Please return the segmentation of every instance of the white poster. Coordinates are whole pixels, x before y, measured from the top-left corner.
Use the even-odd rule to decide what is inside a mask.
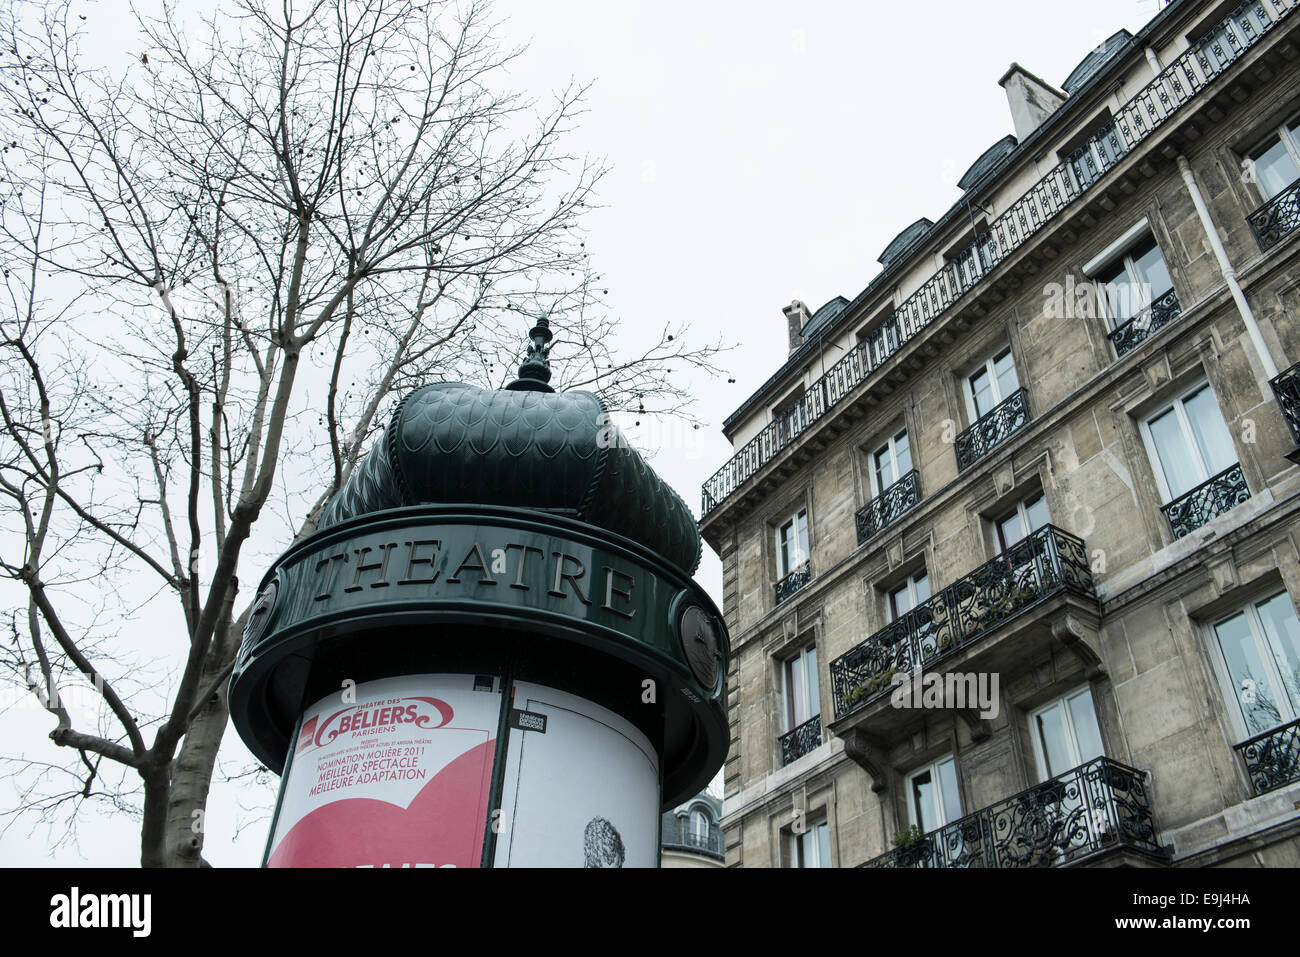
[[[317,702],[305,711],[288,773],[268,862],[269,867],[475,867],[480,866],[500,708],[499,680],[469,675],[413,675],[374,681],[348,688]]]
[[[657,867],[660,785],[658,758],[648,739],[627,720],[584,699],[538,685],[515,682],[494,867]]]

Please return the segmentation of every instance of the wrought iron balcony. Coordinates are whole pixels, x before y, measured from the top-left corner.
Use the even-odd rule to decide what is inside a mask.
[[[721,834],[716,827],[712,827],[708,835],[700,835],[692,831],[684,824],[681,833],[675,837],[664,835],[663,844],[665,848],[677,846],[705,852],[721,858],[724,854]]]
[[[774,583],[775,597],[776,604],[780,604],[808,584],[812,576],[810,562],[806,561]]]
[[[1175,539],[1181,538],[1250,498],[1250,493],[1241,470],[1239,463],[1220,473],[1176,499],[1160,508],[1169,521]]]
[[[1117,357],[1122,356],[1181,314],[1181,305],[1174,292],[1170,290],[1153,301],[1151,305],[1134,317],[1116,327],[1108,336],[1115,348]]]
[[[1240,754],[1256,795],[1260,795],[1293,782],[1300,781],[1300,719],[1291,722],[1252,738],[1235,746],[1235,750]]]
[[[988,412],[956,437],[954,444],[959,473],[973,465],[1027,425],[1031,419],[1026,389],[1022,388]]]
[[[1288,186],[1278,194],[1247,216],[1247,220],[1262,251],[1267,251],[1300,226],[1300,179]]]
[[[1272,380],[1271,385],[1295,443],[1300,447],[1300,363],[1297,363]]]
[[[783,766],[789,764],[812,751],[822,743],[822,732],[820,714],[804,722],[778,738]]]
[[[897,848],[866,862],[863,867],[954,868],[1064,867],[1104,851],[1125,847],[1153,854],[1163,854],[1156,840],[1145,773],[1106,758],[1098,758],[920,837],[908,846]]]
[[[973,642],[1032,605],[1066,589],[1090,596],[1095,594],[1085,543],[1080,539],[1048,524],[917,606],[834,661],[829,666],[836,719],[890,690],[892,677],[898,672],[909,673],[917,666],[927,666]]]
[[[920,500],[919,477],[917,470],[912,470],[873,499],[855,513],[855,521],[858,545],[863,543],[891,524],[916,505]]]
[[[797,419],[786,409],[785,417],[768,425],[703,484],[702,517],[719,506],[809,426],[815,423],[1021,247],[1088,191],[1137,146],[1179,111],[1294,10],[1299,0],[1248,0],[1227,15],[1214,32],[1229,39],[1212,57],[1202,45],[1185,51],[1096,130],[1082,148],[1092,158],[1084,162],[1085,176],[1075,169],[1080,159],[1074,154],[1052,168],[964,249],[954,254],[947,263],[820,378],[812,383],[798,402]]]

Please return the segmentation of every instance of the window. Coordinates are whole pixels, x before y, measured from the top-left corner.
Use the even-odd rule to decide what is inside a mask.
[[[1010,348],[1006,347],[991,357],[965,380],[967,407],[972,423],[985,416],[998,405],[1012,396],[1019,388],[1019,381]]]
[[[905,428],[891,437],[872,454],[872,466],[871,477],[874,496],[878,496],[912,470],[909,438]]]
[[[1173,290],[1172,280],[1154,236],[1147,232],[1142,238],[1109,264],[1096,271],[1094,278],[1097,284],[1098,306],[1108,320],[1112,330],[1131,320]]]
[[[701,809],[694,809],[690,815],[690,835],[698,841],[703,842],[707,842],[710,832],[710,822],[708,817]]]
[[[808,561],[808,534],[807,509],[801,508],[786,521],[779,526],[776,533],[777,559],[777,578],[781,579]]]
[[[820,702],[816,645],[812,644],[784,662],[782,670],[783,716],[785,723],[785,731],[789,731],[820,714]]]
[[[1031,732],[1040,780],[1045,781],[1104,755],[1103,747],[1090,688],[1084,687],[1055,700],[1033,712],[1030,716]]]
[[[1214,623],[1211,627],[1216,671],[1235,704],[1232,722],[1245,737],[1252,737],[1294,720],[1300,712],[1300,623],[1288,594],[1283,591],[1248,605],[1232,615]]]
[[[1050,522],[1045,495],[1040,491],[1016,503],[1015,509],[1001,519],[995,522],[999,550],[1004,553],[1014,545]]]
[[[954,758],[947,756],[911,774],[908,778],[907,791],[910,823],[924,832],[929,832],[961,818],[961,805]]]
[[[888,607],[890,621],[894,621],[906,614],[918,605],[932,597],[927,575],[924,570],[914,574],[899,586],[888,593]]]
[[[830,852],[828,822],[824,819],[810,825],[801,833],[788,832],[790,866],[800,868],[827,868],[832,866]]]
[[[1234,447],[1210,386],[1203,381],[1143,422],[1142,433],[1165,501],[1169,503],[1238,463]]]
[[[1264,200],[1272,199],[1300,178],[1300,115],[1289,122],[1273,130],[1267,140],[1249,153],[1247,167]]]

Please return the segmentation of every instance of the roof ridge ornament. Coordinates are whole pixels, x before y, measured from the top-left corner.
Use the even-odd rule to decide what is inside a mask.
[[[548,314],[543,313],[529,332],[530,343],[526,356],[518,368],[518,377],[504,387],[512,391],[530,391],[552,393],[556,391],[548,384],[551,377],[549,362],[549,344],[552,338]]]

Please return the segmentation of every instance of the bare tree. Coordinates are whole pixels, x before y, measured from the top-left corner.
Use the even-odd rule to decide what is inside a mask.
[[[93,68],[84,49],[94,25],[69,6],[9,5],[0,55],[0,251],[7,290],[0,327],[0,567],[21,590],[26,608],[12,614],[3,661],[56,721],[50,737],[71,759],[29,774],[29,808],[49,815],[100,796],[116,808],[139,807],[144,866],[202,864],[202,817],[228,715],[223,695],[248,610],[235,575],[250,548],[272,551],[308,531],[403,391],[428,378],[505,382],[532,316],[551,315],[560,385],[597,390],[613,408],[682,412],[686,403],[673,375],[694,368],[713,372],[719,345],[685,346],[681,328],[667,328],[632,354],[619,353],[581,225],[604,167],[564,153],[561,140],[581,111],[582,88],[568,88],[543,105],[500,89],[502,69],[521,51],[502,48],[484,7],[412,0],[231,0],[230,8],[190,31],[170,8],[157,20],[141,20],[141,49],[128,70]],[[163,665],[164,696],[152,689],[133,659],[133,621],[157,610],[153,598],[173,602],[177,656]],[[103,724],[80,728],[57,691],[70,674],[88,678],[103,706]],[[130,772],[105,785],[105,763]]]

